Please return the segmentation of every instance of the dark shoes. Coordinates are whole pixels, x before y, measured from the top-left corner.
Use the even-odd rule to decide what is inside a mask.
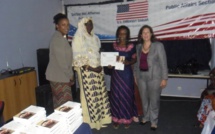
[[[151,125],[151,130],[155,131],[157,129],[157,125]]]
[[[157,125],[152,124],[151,126],[151,130],[155,131],[157,129]],[[144,125],[148,123],[150,121],[143,121],[139,122],[140,125]]]
[[[143,125],[144,125],[149,122],[147,121],[142,121],[138,124]]]
[[[151,127],[151,130],[155,131],[157,128],[155,127]]]

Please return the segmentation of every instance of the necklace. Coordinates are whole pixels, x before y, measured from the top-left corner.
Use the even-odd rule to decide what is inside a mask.
[[[148,53],[150,49],[151,44],[147,45],[145,45],[147,44],[143,45],[142,50],[144,53]]]

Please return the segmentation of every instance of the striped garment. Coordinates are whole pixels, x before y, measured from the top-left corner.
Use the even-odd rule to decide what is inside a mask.
[[[135,101],[135,97],[134,92],[135,94],[134,85],[134,79],[132,67],[131,65],[126,65],[124,68],[124,70],[113,70],[111,78],[111,89],[110,98],[111,110],[112,118],[113,122],[121,124],[129,124],[133,121],[134,117],[136,117],[138,116],[137,109]],[[120,48],[120,47],[115,44],[114,43],[114,48],[117,53],[118,51],[120,56],[125,56],[126,60],[131,60],[131,58],[136,56],[136,50],[133,44],[129,44],[127,48],[125,47]]]
[[[72,101],[73,99],[72,100],[71,87],[67,84],[69,83],[54,82],[50,82],[51,87],[52,91],[53,99],[54,108],[56,108],[68,101]]]

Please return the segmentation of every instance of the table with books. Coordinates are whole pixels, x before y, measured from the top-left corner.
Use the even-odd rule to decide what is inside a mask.
[[[18,133],[29,134],[39,134],[43,133],[48,134],[93,134],[89,125],[85,123],[83,123],[82,111],[80,103],[68,101],[62,105],[55,109],[53,113],[47,116],[46,117],[46,113],[45,108],[37,106],[32,105],[28,107],[20,112],[18,114],[14,115],[13,120],[4,125],[0,128],[0,134],[9,133],[14,134]]]

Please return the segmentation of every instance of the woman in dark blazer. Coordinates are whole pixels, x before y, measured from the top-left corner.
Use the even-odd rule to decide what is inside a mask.
[[[137,62],[135,65],[135,71],[134,71],[140,94],[142,102],[142,104],[144,115],[140,124],[143,125],[150,121],[151,123],[151,127],[152,131],[157,129],[158,117],[160,102],[160,95],[163,88],[167,85],[168,73],[166,57],[166,54],[162,43],[156,41],[153,31],[151,27],[147,25],[144,25],[140,30],[138,35],[138,39],[139,43],[136,48],[137,54]]]
[[[67,40],[64,36],[69,33],[69,21],[66,15],[60,13],[54,16],[54,21],[56,29],[55,33],[54,33],[50,42],[50,46],[49,51],[50,49],[49,57],[49,61],[48,66],[46,72],[46,79],[50,81],[50,84],[52,89],[54,108],[55,108],[59,106],[68,101],[72,101],[71,87],[74,83],[73,77],[72,62],[72,58],[73,60],[71,48]]]

